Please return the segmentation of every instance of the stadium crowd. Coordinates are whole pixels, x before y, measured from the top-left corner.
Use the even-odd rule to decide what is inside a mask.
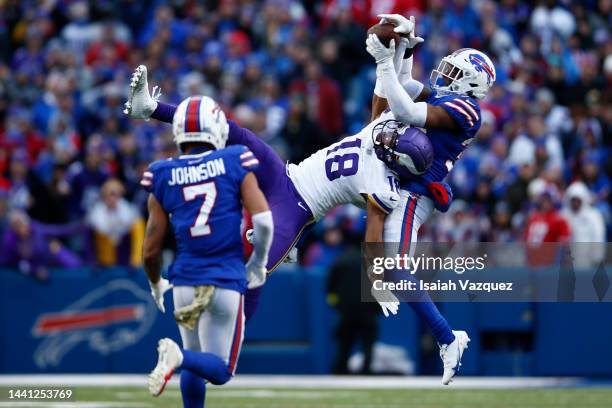
[[[469,0],[378,0],[301,2],[290,0],[147,1],[115,0],[9,0],[0,3],[0,211],[1,261],[45,280],[47,265],[138,265],[146,197],[138,182],[149,162],[176,154],[170,127],[155,121],[128,120],[122,112],[131,70],[144,62],[149,68],[149,83],[161,85],[163,100],[175,103],[192,94],[207,94],[219,101],[229,116],[256,132],[289,160],[297,162],[322,147],[358,130],[368,121],[376,67],[364,48],[366,28],[378,21],[376,14],[393,12],[417,16],[417,32],[427,40],[415,52],[414,76],[427,83],[430,71],[444,55],[463,47],[479,48],[493,58],[499,78],[482,105],[483,123],[477,138],[449,176],[456,199],[449,213],[436,215],[421,231],[425,240],[464,241],[570,240],[586,242],[607,241],[611,234],[610,188],[612,129],[612,0],[567,1]],[[309,251],[306,262],[316,262],[316,250],[334,236],[321,231],[322,241]],[[531,225],[548,223],[547,234]]]

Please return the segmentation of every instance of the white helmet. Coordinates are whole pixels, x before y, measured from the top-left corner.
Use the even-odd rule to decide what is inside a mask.
[[[206,96],[193,96],[184,100],[178,105],[173,118],[173,126],[174,142],[180,147],[181,144],[191,142],[202,142],[211,144],[216,149],[221,149],[225,147],[228,138],[229,128],[224,112],[220,108],[218,104],[211,98]]]
[[[477,50],[469,48],[464,48],[458,50],[442,59],[437,69],[433,70],[430,77],[430,85],[439,95],[460,94],[474,97],[479,99],[483,98],[496,79],[496,73],[494,65],[487,55]]]

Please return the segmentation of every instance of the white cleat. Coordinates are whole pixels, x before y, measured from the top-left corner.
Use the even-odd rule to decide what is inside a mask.
[[[131,118],[138,119],[148,119],[157,107],[157,101],[162,93],[158,86],[153,87],[152,96],[149,92],[147,77],[147,69],[145,65],[141,65],[136,68],[131,77],[128,101],[124,105],[124,110],[123,112]]]
[[[468,348],[469,337],[465,331],[452,331],[456,338],[453,342],[447,345],[440,345],[440,356],[443,362],[444,370],[442,381],[442,385],[448,385],[453,379],[456,374],[459,370],[461,365],[461,360],[464,350]]]
[[[172,340],[168,338],[164,338],[159,341],[157,351],[158,349],[158,362],[156,366],[149,376],[148,383],[149,392],[154,396],[159,396],[164,390],[167,383],[175,371],[182,363],[183,359],[183,355],[178,345]]]

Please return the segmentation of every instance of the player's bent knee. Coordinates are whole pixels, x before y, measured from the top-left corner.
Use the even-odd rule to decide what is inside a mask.
[[[209,379],[209,382],[213,384],[214,385],[223,385],[227,383],[233,376],[228,367],[228,369],[223,371],[223,372],[213,378]]]

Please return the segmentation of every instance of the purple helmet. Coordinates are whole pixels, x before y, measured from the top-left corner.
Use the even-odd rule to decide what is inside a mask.
[[[397,173],[400,179],[413,178],[424,173],[432,164],[434,155],[432,145],[426,134],[422,131],[416,128],[406,127],[402,123],[395,120],[389,120],[379,123],[374,127],[372,136],[375,150],[377,157],[381,160],[393,171]]]

